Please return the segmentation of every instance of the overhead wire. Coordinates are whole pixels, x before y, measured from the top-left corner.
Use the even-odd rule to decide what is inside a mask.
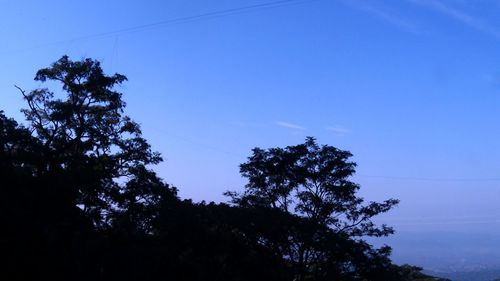
[[[274,1],[221,10],[174,18],[151,23],[124,28],[112,31],[98,33],[62,40],[51,42],[23,49],[13,50],[14,52],[19,51],[25,51],[48,46],[60,44],[71,44],[77,41],[81,41],[102,38],[146,30],[159,27],[163,27],[210,19],[230,16],[234,15],[287,6],[316,1],[320,0],[279,0]],[[500,178],[438,178],[416,177],[383,176],[369,175],[357,175],[358,177],[369,178],[375,178],[391,180],[416,181],[451,182],[497,181],[500,181]],[[229,155],[241,157],[240,155],[212,146],[208,145],[182,137],[169,134],[170,136],[194,145]],[[115,46],[117,40],[115,38]],[[167,132],[161,132],[164,134]]]
[[[170,133],[156,127],[149,127],[149,129],[158,134],[164,135],[178,140],[198,147],[207,150],[220,153],[236,158],[240,159],[244,159],[246,158],[241,155],[221,148],[216,146],[211,145],[185,137],[175,134]]]
[[[444,182],[475,182],[482,181],[480,182],[493,181],[500,181],[500,178],[446,178],[442,178],[420,177],[414,177],[392,176],[385,176],[369,175],[359,174],[361,175],[357,175],[357,176],[365,178],[372,178],[385,179],[392,180],[415,181],[421,181]]]
[[[500,181],[500,178],[442,178],[420,177],[389,176],[384,176],[357,174],[353,177],[369,178],[373,178],[393,180],[410,181],[418,181],[441,182],[473,182]],[[158,128],[150,128],[157,132],[157,133],[171,137],[181,141],[198,147],[204,149],[225,154],[229,156],[236,157],[240,159],[246,159],[246,157],[234,152],[226,150],[221,148],[188,138],[167,132]]]
[[[279,0],[270,2],[220,10],[193,15],[174,18],[146,24],[133,26],[116,30],[92,34],[51,42],[45,43],[22,49],[6,51],[9,52],[18,52],[27,51],[39,48],[55,45],[70,43],[87,40],[103,38],[146,30],[161,27],[169,26],[210,19],[231,16],[238,14],[253,12],[268,9],[278,8],[286,6],[294,5],[311,2],[320,0]]]

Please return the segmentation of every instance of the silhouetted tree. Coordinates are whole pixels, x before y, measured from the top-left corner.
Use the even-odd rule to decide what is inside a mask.
[[[90,59],[75,62],[64,56],[50,67],[38,71],[34,79],[42,82],[51,81],[62,85],[62,93],[55,93],[45,87],[28,92],[20,89],[28,105],[23,111],[27,120],[26,128],[0,114],[0,171],[1,181],[0,216],[1,222],[8,230],[2,232],[2,251],[10,262],[5,270],[0,271],[11,279],[28,280],[50,276],[54,280],[80,279],[89,280],[108,274],[112,275],[113,263],[102,260],[102,256],[114,257],[111,261],[116,260],[116,246],[119,242],[129,252],[132,242],[153,232],[152,221],[158,216],[160,205],[167,197],[176,200],[176,190],[163,182],[148,166],[162,161],[160,155],[152,151],[146,140],[142,138],[139,125],[123,114],[125,105],[115,87],[126,80],[125,76],[117,74],[110,76],[104,74],[98,62]]]
[[[7,118],[0,110],[0,224],[2,228],[0,232],[0,251],[5,267],[0,266],[2,276],[16,276],[15,272],[20,272],[36,266],[33,249],[37,249],[41,241],[37,239],[37,219],[39,212],[35,206],[37,198],[33,190],[34,181],[33,177],[35,165],[39,162],[37,151],[39,147],[39,143],[26,128],[18,125],[15,120]],[[25,278],[30,273],[24,273]]]
[[[350,153],[328,146],[318,146],[313,138],[308,138],[304,144],[267,150],[255,149],[248,162],[241,165],[241,172],[249,181],[243,194],[231,193],[233,204],[195,203],[177,198],[177,190],[158,177],[150,166],[160,162],[161,158],[142,136],[139,125],[124,114],[125,103],[116,88],[127,80],[121,74],[105,75],[98,61],[88,59],[73,61],[65,56],[49,67],[38,71],[34,80],[61,85],[62,91],[53,91],[43,88],[27,92],[19,88],[28,105],[24,112],[27,122],[24,127],[0,112],[0,253],[0,280],[117,280],[242,281],[265,280],[286,281],[361,280],[407,281],[426,277],[419,268],[394,266],[389,259],[390,247],[376,249],[360,238],[364,236],[382,236],[392,233],[392,229],[384,225],[377,227],[370,221],[373,216],[387,211],[398,202],[392,199],[381,203],[373,202],[366,204],[355,194],[360,187],[348,179],[354,172],[355,164],[349,161]]]
[[[58,95],[45,87],[28,92],[22,91],[29,108],[23,110],[28,122],[28,127],[42,144],[41,151],[45,162],[35,168],[37,176],[63,179],[58,183],[50,182],[58,193],[67,196],[64,200],[80,207],[88,218],[97,226],[102,227],[109,225],[115,219],[132,222],[141,228],[147,228],[147,220],[155,214],[148,207],[156,204],[161,194],[167,191],[166,187],[147,166],[162,161],[159,153],[153,152],[146,140],[142,137],[139,125],[123,114],[125,104],[122,100],[122,94],[114,89],[125,81],[126,77],[119,74],[109,76],[104,74],[99,62],[89,59],[78,61],[72,61],[66,55],[50,67],[39,70],[34,79],[41,82],[52,81],[59,83],[65,96]]]
[[[375,202],[364,204],[364,200],[355,194],[360,187],[349,179],[355,171],[355,163],[349,161],[350,153],[328,145],[319,146],[313,138],[309,137],[304,144],[279,148],[263,149],[255,148],[248,161],[240,166],[241,174],[249,180],[242,195],[231,191],[227,193],[237,206],[249,208],[277,209],[292,217],[297,217],[292,224],[286,225],[280,241],[268,239],[264,236],[260,238],[263,243],[271,246],[292,264],[296,273],[296,280],[307,280],[313,276],[317,280],[322,280],[332,272],[360,272],[362,267],[355,265],[355,255],[364,254],[363,257],[376,256],[380,260],[384,260],[386,265],[391,263],[387,258],[390,252],[388,248],[375,250],[365,243],[352,239],[364,236],[385,236],[393,233],[393,229],[385,225],[378,227],[371,221],[372,217],[389,210],[399,202],[392,198],[381,203]],[[351,253],[345,249],[357,249]],[[342,258],[345,253],[350,256]],[[336,263],[335,270],[331,270]]]

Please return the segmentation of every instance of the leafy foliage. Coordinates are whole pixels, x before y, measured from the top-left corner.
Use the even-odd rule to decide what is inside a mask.
[[[177,198],[177,188],[170,186],[157,176],[150,166],[160,162],[161,158],[142,136],[140,126],[124,113],[125,104],[116,88],[127,80],[121,74],[105,75],[98,61],[88,59],[74,62],[65,56],[49,67],[38,71],[34,80],[62,86],[58,93],[43,88],[27,92],[19,88],[29,107],[23,110],[27,122],[24,127],[0,112],[0,209],[0,253],[4,262],[0,264],[0,280],[186,280],[248,281],[253,280],[300,281],[311,280],[408,280],[421,277],[419,268],[394,267],[389,258],[390,247],[375,249],[360,238],[365,235],[380,236],[392,233],[392,229],[386,226],[376,227],[369,219],[388,210],[398,202],[392,199],[381,203],[364,203],[355,193],[360,187],[348,179],[354,172],[355,164],[349,161],[350,153],[328,146],[320,146],[310,137],[301,145],[267,150],[255,149],[248,162],[241,166],[242,175],[250,180],[243,194],[231,193],[234,205],[195,203]]]
[[[152,171],[147,169],[147,165],[160,163],[161,159],[159,154],[151,150],[150,146],[142,136],[139,125],[123,114],[125,104],[122,100],[122,94],[113,89],[126,81],[126,77],[119,74],[108,76],[103,73],[99,62],[89,59],[73,62],[65,55],[50,67],[39,70],[35,77],[36,82],[54,81],[60,83],[65,95],[64,99],[57,98],[55,93],[46,88],[37,89],[28,93],[22,92],[28,105],[23,111],[29,124],[29,128],[42,145],[41,152],[47,165],[39,165],[35,171],[39,177],[57,175],[64,178],[64,184],[59,191],[67,196],[75,205],[79,205],[94,224],[103,227],[110,224],[112,220],[118,217],[123,220],[125,216],[131,219],[136,219],[127,214],[138,208],[144,210],[157,201],[160,194],[165,188]]]
[[[393,229],[385,225],[378,227],[371,221],[372,217],[389,210],[399,202],[392,198],[381,203],[373,202],[366,204],[356,194],[360,187],[348,179],[355,173],[356,163],[349,161],[351,154],[331,146],[317,144],[314,138],[310,137],[302,144],[280,148],[272,148],[267,150],[255,148],[248,161],[240,166],[242,175],[249,180],[243,195],[233,192],[226,193],[235,205],[245,208],[255,208],[279,210],[292,219],[285,221],[280,241],[263,235],[260,239],[263,244],[267,244],[291,263],[296,273],[296,280],[328,280],[332,278],[343,278],[343,280],[358,280],[356,276],[371,265],[380,264],[377,274],[391,262],[388,258],[390,250],[387,246],[377,250],[360,240],[354,238],[364,236],[385,236],[392,233]],[[384,280],[370,275],[373,273],[366,272],[372,280]]]
[[[356,196],[359,186],[348,179],[354,174],[356,164],[347,160],[352,156],[350,152],[340,150],[331,146],[319,146],[313,137],[308,137],[304,144],[282,148],[273,148],[266,150],[255,148],[248,162],[241,165],[241,174],[249,180],[244,194],[228,193],[232,198],[234,203],[244,206],[259,206],[277,208],[288,213],[292,213],[308,218],[316,223],[330,227],[336,231],[352,236],[384,236],[392,233],[392,229],[384,225],[378,228],[369,220],[373,217],[389,210],[399,202],[393,198],[380,203],[371,202],[367,205],[363,205],[363,199]]]

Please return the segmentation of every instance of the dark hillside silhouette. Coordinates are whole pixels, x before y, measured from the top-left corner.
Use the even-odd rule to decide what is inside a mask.
[[[241,174],[249,180],[243,193],[230,192],[232,204],[196,203],[178,198],[177,189],[164,182],[151,168],[162,160],[142,136],[139,125],[124,114],[125,103],[116,88],[127,79],[121,74],[105,75],[99,62],[91,59],[73,61],[65,56],[49,67],[38,71],[34,80],[58,82],[62,88],[58,91],[41,88],[29,92],[19,88],[28,106],[22,110],[26,117],[26,125],[22,125],[0,113],[0,250],[3,262],[0,267],[0,280],[240,280],[281,280],[285,281],[326,280],[436,280],[422,274],[420,268],[391,264],[389,246],[377,250],[362,239],[366,236],[383,236],[394,232],[390,227],[373,225],[371,218],[392,208],[398,201],[391,199],[381,203],[373,202],[365,204],[356,194],[359,186],[348,179],[354,172],[355,164],[349,160],[351,153],[328,146],[319,146],[312,137],[300,145],[265,150],[256,148],[247,163],[241,165]]]

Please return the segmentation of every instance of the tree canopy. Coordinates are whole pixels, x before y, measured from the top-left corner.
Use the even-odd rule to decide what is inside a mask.
[[[396,266],[390,261],[390,247],[375,248],[362,239],[366,236],[382,236],[391,234],[393,229],[385,225],[377,226],[370,219],[391,209],[398,200],[365,203],[357,194],[360,186],[350,181],[357,165],[349,159],[352,154],[327,145],[319,146],[314,138],[307,138],[305,143],[284,148],[254,149],[247,162],[241,165],[241,174],[249,180],[243,193],[229,192],[233,203],[196,203],[178,198],[176,189],[157,176],[153,169],[162,159],[142,136],[140,126],[124,113],[125,105],[118,87],[128,79],[120,74],[106,75],[97,60],[85,59],[75,62],[64,56],[49,67],[37,71],[35,80],[50,86],[59,85],[59,89],[39,88],[28,92],[18,87],[28,106],[22,110],[26,118],[24,126],[0,112],[0,223],[4,226],[0,233],[0,251],[4,261],[0,266],[0,280],[186,280],[240,280],[314,281],[327,280],[391,281],[424,280],[419,268]]]
[[[392,233],[393,229],[385,225],[378,227],[371,221],[372,217],[389,210],[399,202],[393,198],[380,203],[374,201],[364,205],[364,200],[356,194],[360,187],[349,179],[355,172],[356,163],[349,161],[352,153],[326,145],[319,145],[314,138],[308,137],[303,144],[279,148],[264,149],[255,148],[248,161],[240,166],[241,175],[249,180],[243,193],[227,192],[234,204],[243,208],[250,208],[278,210],[292,219],[280,222],[284,225],[282,239],[278,241],[262,237],[263,243],[270,245],[286,259],[290,262],[296,273],[296,280],[327,280],[332,278],[332,274],[341,274],[345,280],[352,271],[359,273],[367,264],[356,265],[355,262],[366,262],[353,257],[352,249],[364,254],[362,259],[373,256],[373,264],[383,261],[382,266],[389,262],[388,256],[390,252],[389,248],[374,249],[363,241],[354,238],[366,236],[385,236]]]
[[[352,236],[384,236],[392,233],[393,229],[385,225],[377,229],[370,219],[379,214],[388,211],[399,202],[394,199],[389,199],[381,203],[373,202],[363,206],[364,200],[356,195],[360,186],[349,180],[355,171],[356,163],[349,161],[351,153],[327,145],[319,146],[313,137],[308,137],[305,143],[284,148],[273,148],[266,150],[259,148],[255,148],[248,161],[240,166],[242,176],[248,179],[245,191],[242,195],[228,193],[233,199],[234,203],[244,206],[259,206],[277,208],[287,213],[292,213],[307,218],[316,223],[332,228],[334,231]]]
[[[88,218],[96,225],[102,227],[107,226],[115,220],[134,219],[137,226],[146,227],[146,222],[138,220],[137,214],[148,210],[149,206],[156,203],[161,192],[167,190],[152,170],[148,169],[148,165],[160,163],[161,158],[159,153],[152,151],[147,141],[142,137],[139,125],[123,113],[125,106],[122,94],[114,89],[128,79],[122,74],[108,75],[104,74],[99,62],[89,59],[75,62],[64,56],[48,68],[43,68],[36,73],[35,80],[43,82],[51,81],[59,83],[63,93],[56,93],[46,88],[40,88],[27,93],[21,90],[28,107],[22,110],[28,122],[28,128],[41,144],[40,151],[44,160],[43,165],[38,165],[35,172],[38,177],[64,177],[63,186],[57,186],[54,182],[50,182],[59,194],[64,194],[69,202],[80,207]],[[147,220],[151,213],[140,219]]]

